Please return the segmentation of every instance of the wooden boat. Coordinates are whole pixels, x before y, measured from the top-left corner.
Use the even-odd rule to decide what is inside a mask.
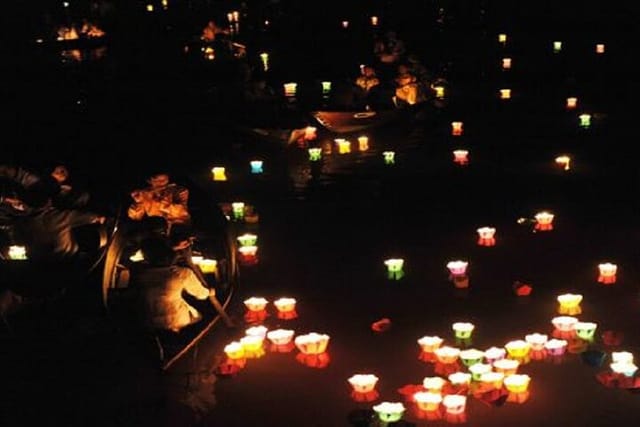
[[[379,111],[315,111],[311,113],[314,119],[321,125],[330,131],[337,133],[348,133],[357,132],[386,124],[398,118],[401,114],[401,110],[397,109]]]
[[[187,185],[190,191],[189,202],[194,234],[193,254],[208,260],[215,260],[215,269],[199,268],[208,287],[215,289],[215,297],[207,303],[193,301],[202,316],[199,321],[176,332],[147,329],[137,315],[139,310],[136,304],[136,289],[130,282],[131,273],[141,266],[139,241],[136,237],[131,223],[123,222],[107,254],[102,283],[104,305],[109,315],[126,330],[153,344],[154,357],[162,370],[167,370],[184,355],[188,353],[211,329],[219,321],[230,321],[224,311],[229,303],[237,285],[238,274],[235,238],[230,221],[225,217],[219,206],[211,201],[210,196],[192,185]]]

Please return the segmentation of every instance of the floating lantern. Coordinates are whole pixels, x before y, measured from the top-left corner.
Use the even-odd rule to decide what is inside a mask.
[[[427,353],[433,353],[436,349],[440,348],[440,347],[444,340],[437,336],[424,336],[417,341],[421,348],[422,352]]]
[[[557,300],[559,304],[558,313],[571,316],[581,314],[581,309],[580,304],[583,298],[583,296],[579,294],[574,294],[568,293],[557,296]]]
[[[240,343],[244,350],[246,358],[258,358],[264,355],[264,351],[263,347],[264,339],[262,336],[254,335],[245,336],[240,339]]]
[[[251,297],[243,301],[248,310],[253,311],[264,311],[268,302],[265,298],[259,297]]]
[[[257,235],[249,233],[245,233],[237,237],[237,239],[241,247],[246,246],[255,246],[257,243]]]
[[[416,402],[417,406],[420,410],[427,411],[434,411],[438,410],[443,399],[442,395],[440,393],[426,392],[416,392],[413,396],[414,401]]]
[[[535,218],[536,222],[534,229],[540,231],[549,231],[553,229],[553,225],[552,223],[555,215],[548,212],[544,211],[536,214],[534,218]]]
[[[330,81],[322,81],[321,83],[322,87],[322,91],[323,95],[327,95],[330,94],[332,87],[332,82]]]
[[[557,156],[555,160],[556,164],[560,165],[564,170],[568,170],[570,169],[570,165],[571,159],[570,157],[566,155],[561,155],[563,156]]]
[[[248,336],[258,336],[262,338],[264,340],[268,331],[268,328],[262,325],[257,325],[259,326],[254,326],[247,329],[246,328],[245,335]]]
[[[469,370],[471,374],[471,379],[474,381],[481,381],[481,376],[492,371],[492,365],[489,364],[477,363],[470,366]]]
[[[425,377],[423,380],[423,386],[427,391],[435,394],[439,394],[444,386],[447,382],[443,378],[435,376],[436,377]]]
[[[505,376],[516,374],[517,370],[520,365],[520,361],[513,359],[508,359],[504,358],[496,361],[492,364],[496,372],[502,372]]]
[[[341,154],[347,154],[351,152],[351,142],[345,139],[341,138],[336,138],[335,141],[338,147],[338,153]]]
[[[449,375],[448,379],[451,384],[455,386],[467,386],[470,384],[471,380],[471,375],[470,373],[462,372],[456,372]]]
[[[503,99],[510,99],[511,97],[511,89],[503,88],[505,89],[500,89],[499,94],[500,92],[500,98]]]
[[[144,261],[144,256],[142,252],[142,250],[138,249],[134,254],[129,257],[129,260],[133,262],[139,262]],[[195,264],[196,262],[195,257],[191,257]],[[12,258],[10,257],[10,259],[14,259]],[[201,257],[200,257],[201,259],[203,258]]]
[[[367,151],[369,148],[369,141],[367,136],[360,136],[359,138],[358,136],[359,150],[362,151]]]
[[[211,169],[212,175],[212,177],[214,181],[225,181],[227,180],[225,168],[223,167],[214,167]]]
[[[638,369],[636,365],[632,362],[622,363],[616,362],[618,363],[610,363],[610,367],[612,371],[618,374],[621,374],[627,377],[632,377]]]
[[[442,403],[445,409],[445,420],[450,423],[464,423],[466,420],[465,414],[466,404],[467,397],[463,395],[450,394],[444,396]]]
[[[214,259],[204,258],[198,259],[196,256],[194,261],[192,256],[193,264],[197,265],[204,274],[213,274],[217,276],[218,272],[217,265],[217,261]]]
[[[463,133],[463,122],[459,121],[453,121],[455,122],[451,122],[452,134],[454,136],[461,136]]]
[[[514,340],[509,342],[505,345],[505,349],[506,349],[509,356],[514,359],[519,360],[525,359],[528,355],[531,348],[531,346],[527,341],[521,340]]]
[[[466,271],[468,266],[468,262],[460,260],[455,260],[447,263],[447,268],[449,269],[451,277],[462,276],[466,274]]]
[[[552,318],[552,323],[557,330],[553,332],[559,332],[560,338],[566,339],[567,338],[571,338],[574,334],[574,327],[578,320],[578,319],[572,316],[560,316]]]
[[[553,44],[553,49],[554,53],[558,53],[561,51],[562,47],[562,42],[560,41],[554,41]]]
[[[379,21],[378,17],[376,16],[371,16],[370,21],[372,26],[377,26]]]
[[[341,24],[344,29],[347,29],[349,25],[349,21],[345,20],[341,22]]]
[[[306,141],[311,141],[316,139],[317,137],[317,128],[312,126],[306,126],[304,130],[304,134],[303,139]]]
[[[227,357],[232,360],[237,360],[245,358],[245,353],[243,345],[240,342],[234,341],[224,347],[224,351]]]
[[[502,45],[506,44],[507,39],[507,35],[503,33],[502,33],[498,35],[498,39],[499,43],[504,44]]]
[[[495,389],[502,389],[503,380],[505,376],[503,372],[485,372],[480,375],[480,382],[491,386]]]
[[[147,4],[146,7],[147,12],[153,12],[154,10],[154,6],[151,4]],[[66,5],[67,5],[69,4],[65,2]],[[66,7],[68,6],[64,6]]]
[[[202,48],[202,50],[204,58],[210,61],[214,60],[215,58],[215,49],[209,46]]]
[[[384,151],[383,154],[383,156],[385,164],[390,165],[395,164],[395,152],[393,151]]]
[[[401,419],[405,411],[404,405],[400,402],[387,402],[385,401],[373,407],[373,410],[378,414],[379,420],[385,423],[397,422]]]
[[[438,361],[443,364],[450,364],[454,363],[458,360],[460,353],[459,349],[447,346],[443,346],[434,350],[436,356]]]
[[[459,150],[453,150],[453,159],[454,163],[461,165],[466,165],[469,163],[468,154],[469,154],[468,150],[457,149]]]
[[[322,152],[321,148],[317,147],[313,147],[308,149],[309,156],[309,160],[312,161],[319,161],[321,158]]]
[[[261,160],[252,160],[250,161],[251,173],[254,174],[262,174],[263,172],[263,161]]]
[[[569,342],[563,339],[558,339],[552,338],[545,343],[544,346],[549,355],[554,356],[562,356],[566,350]]]
[[[27,255],[26,248],[25,246],[17,245],[10,245],[8,251],[8,258],[12,260],[26,260],[28,259]]]
[[[480,364],[482,361],[485,353],[476,349],[467,349],[461,351],[459,356],[462,362],[466,367],[470,367],[476,364]]]
[[[612,352],[611,354],[611,358],[613,363],[633,363],[634,359],[633,353],[625,351],[621,351],[623,352]]]
[[[297,92],[297,83],[293,82],[288,82],[290,83],[285,83],[283,84],[285,96],[289,98],[295,97]]]
[[[590,127],[591,123],[591,115],[587,113],[584,113],[579,115],[579,125],[584,128],[586,128]]]
[[[281,329],[278,329],[270,331],[266,334],[267,339],[277,346],[284,346],[289,344],[293,341],[294,332],[293,330]]]
[[[441,85],[434,85],[432,87],[435,93],[435,97],[438,99],[443,99],[445,96],[445,87]]]
[[[294,342],[297,348],[304,354],[318,354],[326,352],[330,337],[325,334],[320,334],[314,332],[304,335],[300,335],[295,338]]]
[[[513,375],[509,375],[504,378],[503,383],[505,387],[509,392],[509,397],[508,395],[507,401],[517,403],[522,403],[526,401],[529,397],[528,388],[530,381],[530,377],[525,374],[515,374]]]
[[[617,266],[618,265],[610,263],[606,262],[608,263],[603,263],[598,265],[599,271],[598,282],[604,284],[612,284],[616,282]]]
[[[369,402],[377,399],[378,395],[375,389],[375,387],[379,379],[376,375],[370,374],[357,374],[352,376],[347,380],[353,389],[351,395],[354,400],[360,402]]]
[[[587,341],[593,341],[594,335],[597,328],[597,323],[591,322],[582,322],[578,321],[574,326],[575,331],[577,336],[581,339]]]
[[[260,52],[260,57],[263,67],[264,72],[269,70],[269,54],[265,52],[261,53]]]
[[[605,51],[605,45],[603,44],[596,44],[596,53],[601,54],[603,54]]]
[[[502,59],[502,68],[505,70],[511,69],[512,61],[512,59],[508,57],[506,57]]]
[[[575,97],[568,97],[566,100],[566,109],[568,110],[572,110],[576,108],[578,99]]]
[[[487,246],[487,247],[495,245],[495,239],[494,234],[495,236],[496,229],[492,227],[482,227],[477,229],[477,232],[479,236],[477,244],[481,246]]]
[[[400,280],[404,275],[403,267],[404,263],[404,260],[400,258],[394,259],[388,259],[383,262],[387,267],[388,279],[393,280]]]
[[[246,265],[253,265],[258,262],[257,255],[258,246],[242,246],[238,248],[239,256],[239,260],[241,264]]]
[[[455,337],[458,339],[467,339],[471,338],[472,333],[475,327],[474,324],[467,322],[457,322],[452,325],[452,329],[454,330]]]
[[[526,342],[530,344],[531,348],[530,354],[533,360],[542,360],[545,356],[545,348],[544,346],[548,340],[548,336],[545,334],[533,333],[525,336]]]
[[[503,348],[495,347],[491,347],[484,352],[484,357],[487,362],[488,363],[492,364],[497,361],[505,358],[506,354],[506,350]]]
[[[277,318],[287,320],[297,318],[296,305],[296,300],[293,298],[280,298],[276,300],[275,299],[274,304],[277,310]]]
[[[244,217],[245,203],[243,202],[233,202],[232,205],[232,209],[233,219],[236,220],[242,220]]]

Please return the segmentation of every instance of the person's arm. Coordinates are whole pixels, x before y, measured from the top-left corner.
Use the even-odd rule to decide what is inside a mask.
[[[210,289],[204,286],[191,269],[187,267],[180,267],[180,277],[183,283],[184,290],[189,294],[196,298],[200,300],[204,300],[208,298],[215,291],[212,289]]]
[[[134,190],[131,194],[133,201],[129,207],[127,213],[129,218],[135,220],[141,220],[145,216],[144,199],[144,193],[140,190]]]

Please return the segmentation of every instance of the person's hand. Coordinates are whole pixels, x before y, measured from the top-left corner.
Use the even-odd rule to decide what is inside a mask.
[[[141,191],[137,190],[136,190],[131,193],[131,195],[132,199],[137,203],[141,203],[143,200],[143,196]]]
[[[104,216],[98,216],[95,221],[96,223],[103,224],[106,222],[106,217]]]

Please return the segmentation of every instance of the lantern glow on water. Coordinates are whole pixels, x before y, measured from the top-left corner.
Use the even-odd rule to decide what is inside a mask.
[[[453,151],[453,159],[454,163],[461,165],[467,165],[469,162],[468,156],[469,152],[468,150],[459,149]]]
[[[28,258],[25,246],[17,245],[10,245],[8,251],[8,255],[9,259],[14,260],[27,260]]]
[[[575,331],[577,336],[581,339],[587,341],[592,341],[594,337],[595,332],[597,328],[597,323],[591,322],[584,322],[578,321],[574,326]]]
[[[413,395],[413,399],[416,403],[419,409],[425,411],[433,411],[438,410],[443,399],[442,395],[440,393],[428,392],[421,391],[417,392]]]
[[[373,405],[373,410],[378,414],[379,420],[385,423],[397,422],[401,419],[405,411],[405,407],[403,403],[399,402],[386,402],[386,401],[374,406]]]
[[[404,275],[403,267],[404,265],[404,260],[400,258],[391,258],[393,259],[388,259],[383,262],[387,267],[388,279],[393,280],[397,280],[401,279]]]
[[[449,270],[451,275],[454,276],[461,276],[466,274],[466,271],[468,266],[468,262],[460,260],[455,260],[447,263],[447,267]]]
[[[563,156],[557,156],[555,160],[556,164],[560,165],[564,170],[568,170],[570,169],[570,165],[571,159],[570,157],[566,155],[561,155]]]
[[[312,333],[297,336],[294,341],[295,345],[299,349],[301,353],[309,355],[310,354],[320,354],[326,352],[327,347],[330,339],[329,335],[312,332]]]
[[[241,247],[246,246],[254,246],[257,244],[257,240],[258,236],[254,234],[250,233],[246,233],[237,237],[237,239]]]
[[[296,305],[296,300],[293,298],[288,298],[284,297],[278,299],[273,302],[278,312],[277,316],[279,319],[283,319],[287,320],[297,318]]]
[[[474,324],[467,322],[455,322],[452,327],[454,334],[457,339],[468,339],[470,338],[475,327]]]
[[[297,92],[297,83],[293,82],[288,82],[290,83],[285,83],[283,84],[285,96],[289,98],[295,97]]]
[[[558,313],[571,316],[581,314],[581,309],[580,304],[583,298],[582,294],[574,294],[568,293],[557,296],[557,300],[559,304]]]
[[[226,181],[227,179],[226,174],[225,167],[214,167],[211,169],[212,175],[212,179],[215,181]]]
[[[535,218],[536,222],[534,229],[540,231],[548,231],[553,230],[553,224],[554,214],[544,211],[536,214],[534,218]]]
[[[501,100],[502,99],[510,99],[511,97],[511,89],[505,88],[499,90]]]
[[[571,110],[576,108],[578,99],[575,97],[568,97],[566,100],[566,109]]]
[[[599,273],[597,282],[604,284],[612,284],[616,282],[617,266],[618,265],[610,263],[602,263],[598,265]]]
[[[313,147],[308,149],[309,159],[311,161],[319,161],[321,158],[322,153],[322,149],[318,147]]]
[[[591,123],[591,115],[587,113],[583,113],[578,116],[579,120],[579,124],[582,128],[586,128],[590,127]]]
[[[451,122],[451,132],[453,136],[461,136],[463,133],[463,122],[459,121],[455,121]]]
[[[385,164],[390,165],[395,164],[395,152],[393,151],[385,151],[381,154],[383,154],[383,157]]]
[[[359,147],[359,151],[367,151],[369,148],[369,141],[367,136],[359,136],[358,139]]]
[[[252,160],[250,161],[251,173],[254,174],[262,174],[263,172],[263,161],[261,160]]]
[[[477,229],[477,232],[479,236],[477,243],[480,246],[485,246],[489,247],[495,245],[495,239],[494,234],[495,236],[496,229],[492,227],[482,227]]]
[[[341,154],[347,154],[351,152],[351,142],[343,138],[338,138],[334,140],[336,142],[338,149],[338,153]]]

